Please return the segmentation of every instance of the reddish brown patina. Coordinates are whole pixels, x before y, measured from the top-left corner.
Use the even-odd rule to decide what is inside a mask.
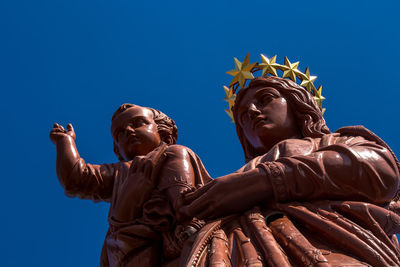
[[[179,210],[189,216],[196,216],[209,222],[186,242],[181,257],[181,266],[366,266],[400,266],[400,255],[396,234],[400,231],[400,219],[398,211],[399,164],[395,156],[387,145],[373,133],[361,126],[344,127],[332,134],[326,125],[321,113],[312,96],[294,82],[276,77],[253,79],[248,87],[239,91],[233,111],[238,135],[243,147],[247,164],[236,172],[216,179],[184,197],[185,205]]]
[[[176,144],[177,134],[177,128],[173,120],[157,110],[129,104],[124,104],[113,114],[111,130],[114,141],[114,151],[121,161],[117,163],[97,165],[88,164],[80,157],[75,145],[75,131],[69,124],[66,131],[62,126],[55,124],[50,134],[50,138],[57,147],[57,172],[60,182],[65,189],[67,195],[99,201],[110,202],[109,221],[109,229],[104,242],[101,258],[101,266],[145,266],[176,265],[184,242],[188,236],[199,229],[203,223],[195,219],[180,218],[175,212],[179,198],[182,192],[189,189],[198,184],[202,184],[211,180],[200,160],[190,149]]]
[[[390,148],[373,133],[361,126],[344,127],[333,133],[327,127],[320,110],[312,96],[296,83],[278,77],[265,77],[252,80],[248,87],[239,91],[233,111],[238,135],[243,147],[246,163],[238,172],[211,180],[197,156],[188,148],[176,144],[176,126],[162,112],[165,120],[174,125],[169,127],[160,123],[158,111],[136,106],[124,105],[114,114],[112,128],[115,151],[121,162],[113,164],[93,165],[87,164],[80,158],[74,143],[75,135],[71,125],[65,130],[56,124],[49,137],[57,144],[57,174],[68,195],[111,202],[109,217],[110,226],[102,252],[102,266],[400,266],[400,253],[396,235],[400,230],[398,194],[399,182],[399,163]]]

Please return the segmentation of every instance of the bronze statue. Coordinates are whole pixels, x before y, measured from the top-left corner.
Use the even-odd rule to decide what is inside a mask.
[[[117,164],[88,165],[80,157],[74,144],[75,134],[71,124],[66,129],[56,124],[49,136],[57,146],[57,174],[68,195],[100,201],[110,201],[109,228],[102,251],[101,266],[313,266],[400,266],[400,252],[396,234],[400,232],[399,173],[400,164],[390,148],[372,132],[361,126],[344,127],[333,133],[329,130],[323,117],[321,87],[315,88],[308,69],[303,73],[297,69],[298,63],[292,63],[285,57],[285,65],[276,64],[276,57],[269,59],[262,55],[262,64],[250,63],[247,55],[242,63],[235,59],[236,68],[228,73],[235,77],[229,87],[225,88],[229,105],[227,112],[235,122],[237,133],[243,148],[246,164],[236,172],[211,180],[198,157],[188,148],[176,145],[177,131],[175,123],[164,114],[156,110],[128,104],[123,105],[113,114],[111,130],[114,141],[114,151],[120,160]],[[254,78],[253,73],[262,69],[262,77]],[[276,69],[283,70],[283,78],[276,77]],[[299,85],[295,82],[297,77],[303,82]],[[235,95],[239,85],[243,88]],[[246,88],[246,80],[251,80]]]
[[[203,184],[211,179],[199,159],[190,149],[176,144],[177,134],[177,128],[173,120],[158,110],[129,104],[124,104],[119,107],[112,117],[111,133],[114,140],[114,152],[121,161],[117,163],[97,165],[88,164],[80,157],[75,145],[75,131],[70,123],[66,130],[56,123],[50,133],[50,138],[57,147],[57,175],[68,196],[77,196],[81,198],[110,202],[109,220],[109,229],[105,239],[101,256],[101,266],[176,266],[179,255],[185,239],[201,227],[202,221],[181,218],[175,214],[179,197],[183,191],[189,189],[198,184]]]
[[[400,266],[400,253],[396,233],[400,232],[400,221],[398,200],[399,176],[399,162],[388,146],[373,133],[361,126],[344,127],[331,134],[313,96],[302,87],[290,80],[272,76],[253,78],[249,85],[238,92],[233,109],[233,116],[247,163],[237,172],[217,178],[196,190],[186,193],[180,212],[189,217],[194,216],[209,222],[186,242],[181,257],[181,266]]]

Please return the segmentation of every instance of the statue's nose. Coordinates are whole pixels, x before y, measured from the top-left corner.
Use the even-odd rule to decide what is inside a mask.
[[[252,119],[256,117],[261,113],[259,109],[258,109],[253,103],[249,105],[249,107],[248,112],[251,119]]]
[[[130,135],[130,134],[135,132],[135,130],[133,126],[129,124],[127,126],[126,124],[124,131],[126,135]]]

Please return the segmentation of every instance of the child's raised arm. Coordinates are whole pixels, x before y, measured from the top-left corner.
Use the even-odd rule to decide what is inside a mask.
[[[114,166],[105,164],[101,165],[96,165],[86,164],[79,154],[75,144],[75,140],[76,136],[73,128],[71,124],[67,124],[67,129],[64,129],[60,124],[55,123],[50,133],[50,139],[56,146],[57,152],[56,169],[58,178],[61,184],[64,188],[68,196],[77,196],[81,198],[85,198],[95,200],[101,200],[108,201],[111,197],[113,187],[115,170]]]
[[[76,136],[72,124],[67,124],[67,130],[64,129],[64,127],[56,123],[55,123],[50,133],[50,138],[52,142],[56,145],[57,153],[57,158],[56,165],[57,175],[61,183],[67,179],[70,175],[74,166],[80,158],[80,157],[75,144],[75,140]]]

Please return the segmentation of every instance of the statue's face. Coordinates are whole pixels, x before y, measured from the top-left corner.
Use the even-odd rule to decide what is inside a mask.
[[[156,148],[160,144],[161,140],[157,129],[157,125],[153,119],[153,114],[149,109],[138,106],[133,106],[117,116],[113,122],[115,125],[114,141],[120,154],[126,161],[131,160],[136,156],[145,155]]]
[[[297,125],[295,118],[290,106],[284,97],[275,89],[271,87],[255,87],[253,88],[248,88],[245,94],[239,104],[237,114],[237,121],[242,129],[247,140],[259,153],[266,153],[274,145],[283,140],[291,138],[301,138],[301,132]]]

